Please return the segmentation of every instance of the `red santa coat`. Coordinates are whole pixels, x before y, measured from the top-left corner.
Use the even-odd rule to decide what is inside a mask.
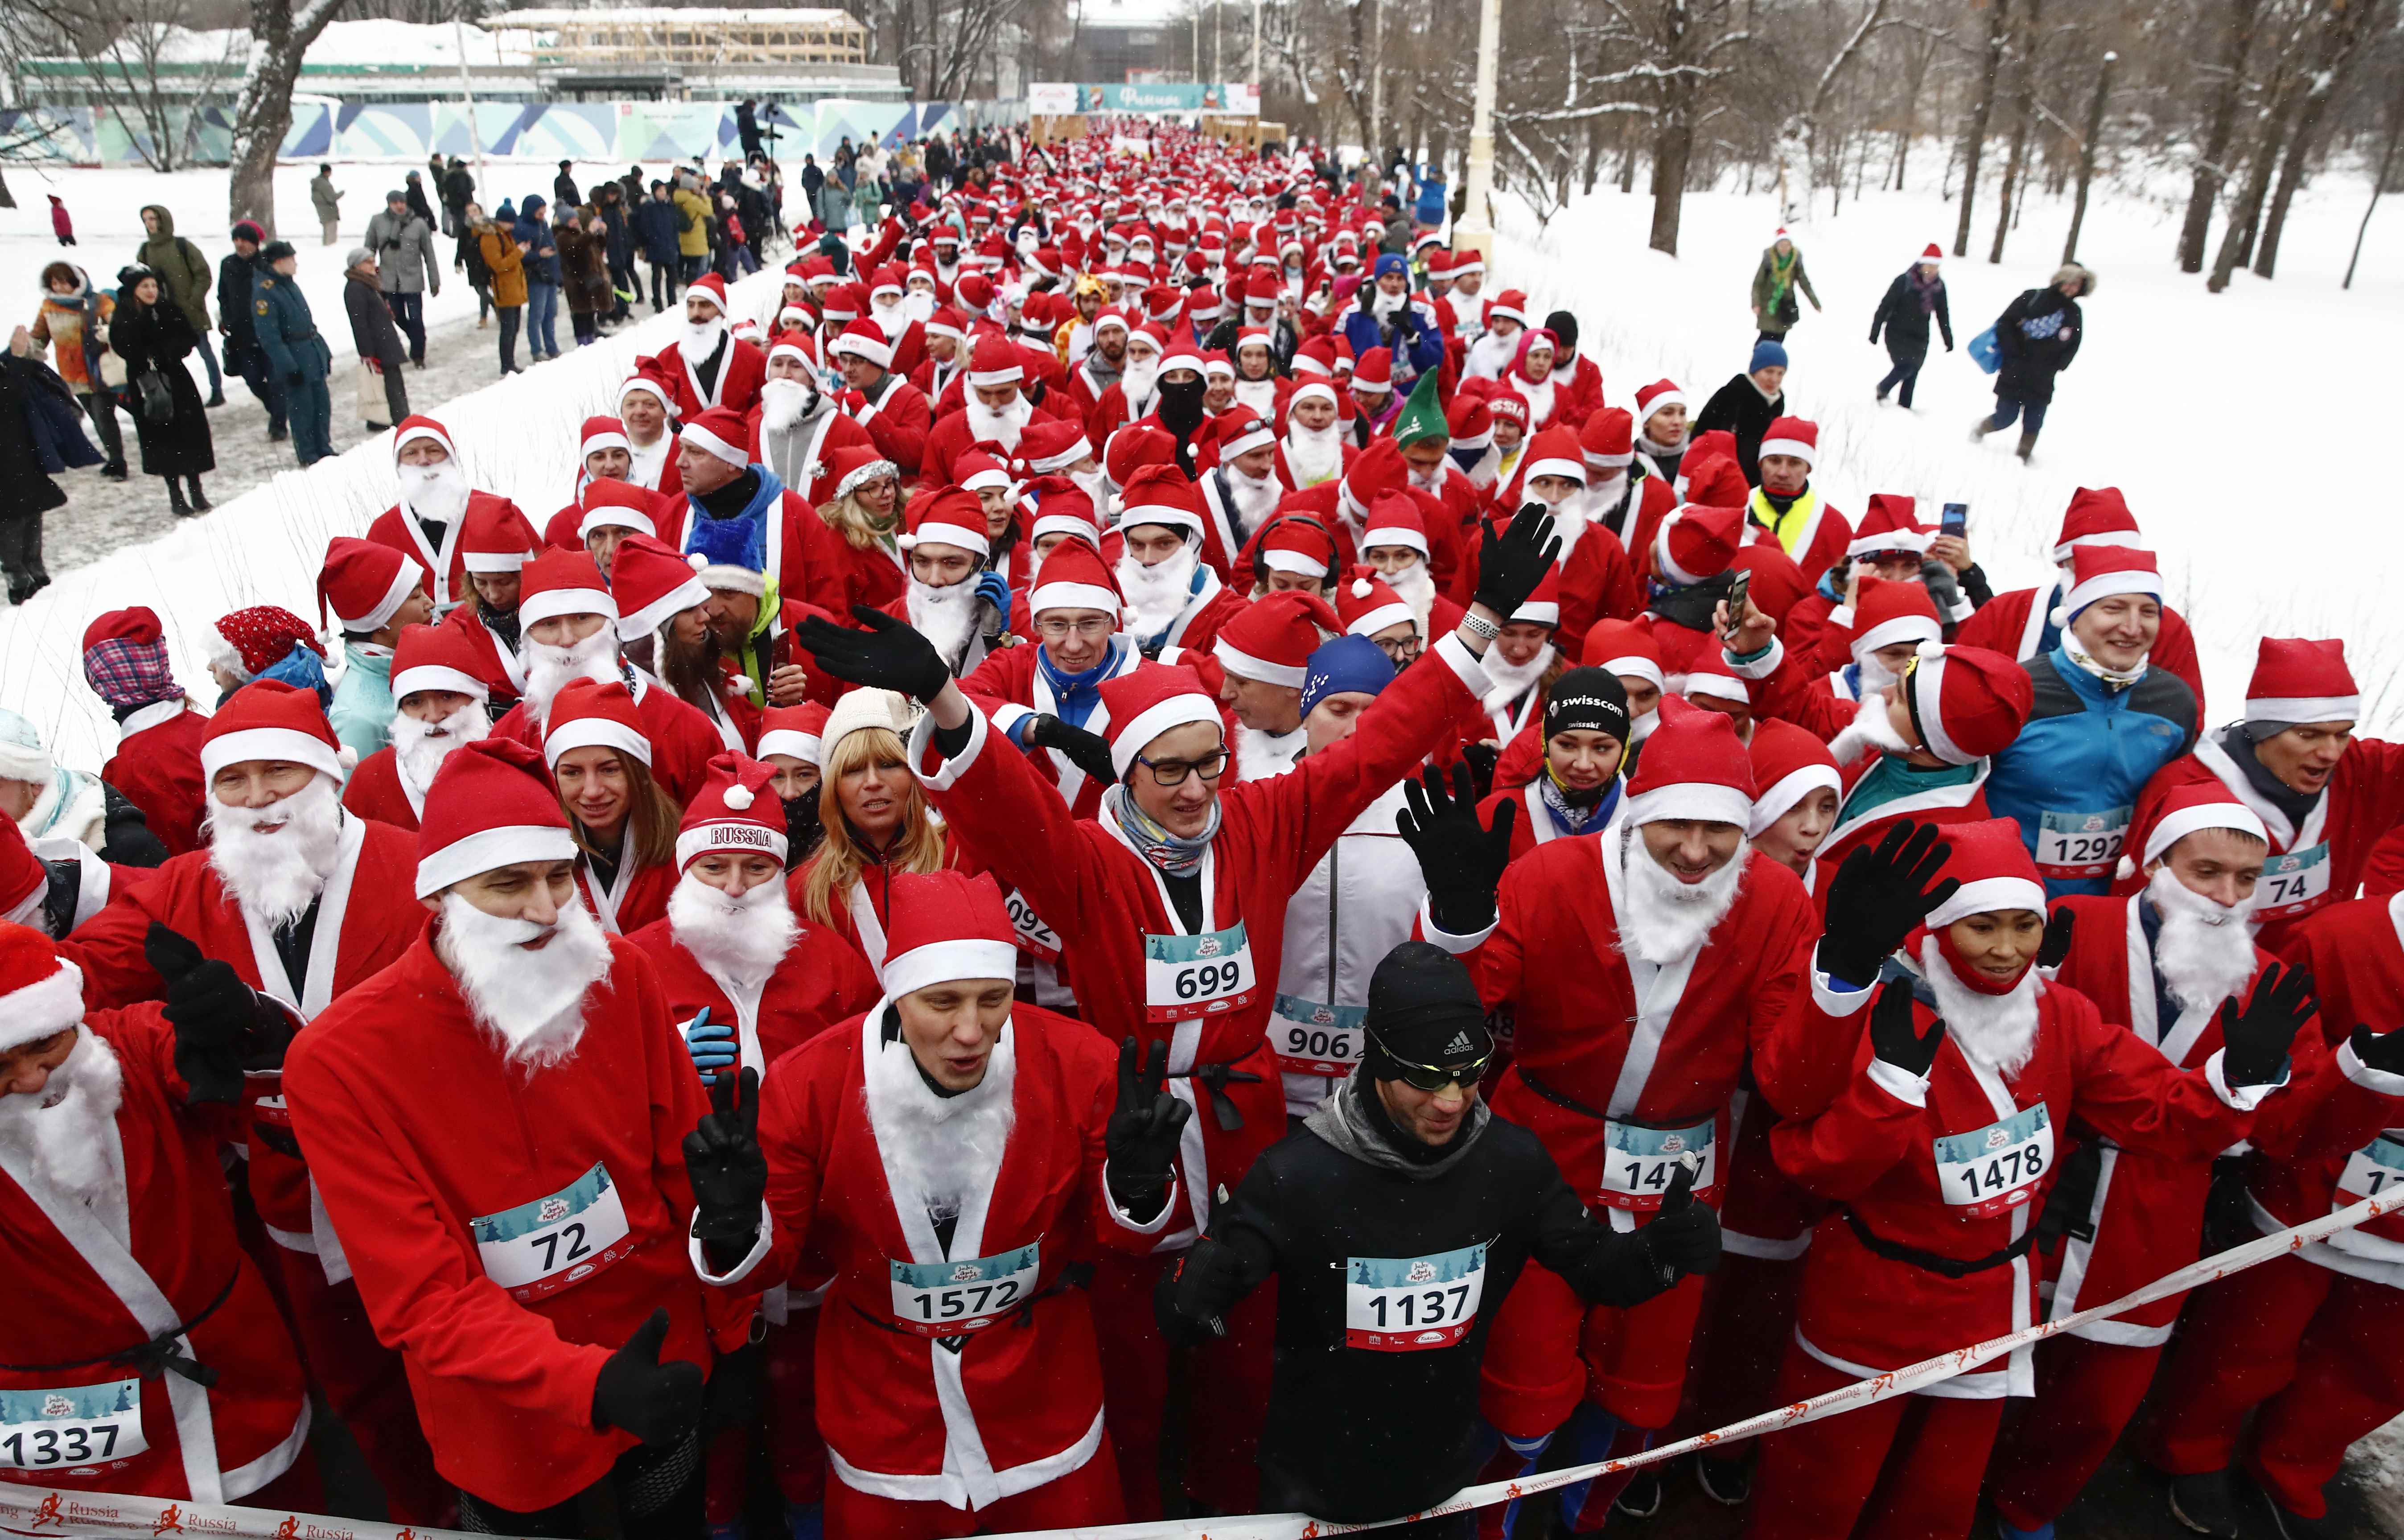
[[[858,392],[846,392],[847,413],[864,429],[881,455],[894,463],[904,480],[918,475],[924,461],[932,417],[927,398],[903,377],[888,374],[874,402]]]
[[[164,987],[142,950],[150,922],[161,922],[192,941],[206,956],[230,962],[247,986],[273,998],[304,1023],[405,954],[426,914],[413,898],[417,855],[415,836],[386,824],[345,817],[333,872],[319,897],[305,980],[297,999],[269,929],[243,912],[203,852],[173,858],[147,886],[123,889],[60,948],[84,966],[88,1006],[119,1006],[163,997]],[[249,1122],[269,1131],[248,1141],[249,1186],[260,1218],[276,1242],[288,1251],[314,1253],[333,1284],[350,1276],[343,1250],[313,1210],[311,1174],[300,1159],[277,1147],[291,1127],[285,1091],[273,1076],[252,1076],[246,1082],[257,1098]]]
[[[633,675],[632,691],[642,727],[651,748],[650,774],[680,806],[691,801],[705,784],[708,761],[726,748],[721,733],[706,716],[665,688],[652,686],[647,675],[636,669]],[[491,735],[510,737],[540,750],[543,728],[522,701],[494,723]]]
[[[117,1052],[123,1090],[113,1126],[114,1178],[91,1199],[48,1184],[18,1148],[0,1145],[0,1268],[6,1268],[13,1323],[7,1358],[60,1365],[49,1368],[0,1367],[0,1394],[35,1407],[63,1397],[73,1407],[52,1428],[11,1427],[0,1440],[0,1480],[217,1504],[238,1502],[284,1474],[304,1449],[311,1420],[301,1369],[273,1300],[238,1239],[218,1144],[241,1127],[237,1110],[187,1107],[188,1087],[174,1069],[174,1034],[156,1005],[90,1014],[85,1024]],[[105,1360],[172,1333],[187,1355],[218,1374],[207,1389],[172,1371],[139,1379],[140,1370]]]
[[[757,402],[766,377],[766,355],[758,345],[731,336],[725,337],[725,353],[717,377],[706,394],[701,389],[692,368],[683,357],[680,343],[669,344],[657,355],[657,364],[671,384],[678,419],[689,421],[702,411],[720,406],[740,413],[748,413]]]
[[[361,819],[373,820],[412,832],[418,830],[423,794],[412,793],[398,776],[395,750],[388,745],[359,763],[342,791],[343,808]]]
[[[1962,644],[1984,648],[2024,661],[2043,654],[2043,637],[2052,610],[2062,603],[2064,595],[2060,584],[2044,590],[2019,590],[1995,595],[1962,624],[1954,639]],[[2195,694],[2199,721],[2207,721],[2203,682],[2191,628],[2180,614],[2164,603],[2156,642],[2149,654],[2149,663],[2180,677]]]
[[[2315,912],[2354,896],[2375,845],[2404,818],[2404,745],[2357,737],[2345,749],[2328,781],[2299,826],[2256,790],[2243,769],[2213,736],[2206,736],[2188,753],[2157,771],[2139,795],[2126,848],[2141,851],[2169,796],[2182,787],[2215,779],[2260,817],[2270,838],[2270,854],[2258,891],[2257,940],[2275,955],[2286,956],[2299,922]],[[2115,886],[2123,893],[2143,886],[2143,876],[2132,873]]]
[[[906,594],[906,570],[900,552],[879,539],[863,548],[852,545],[846,536],[816,514],[804,522],[798,597],[844,625],[850,625],[853,604],[881,608]]]
[[[1538,780],[1495,790],[1477,805],[1481,825],[1490,828],[1498,808],[1506,802],[1516,806],[1511,835],[1509,861],[1514,864],[1538,847],[1578,836],[1562,833],[1546,808]],[[1616,828],[1624,819],[1626,801],[1623,784],[1619,801],[1606,825],[1586,832],[1599,834]]]
[[[1805,1040],[1789,1050],[1817,1057],[1850,1035],[1855,1043],[1854,1072],[1826,1110],[1810,1113],[1765,1076],[1762,1090],[1790,1113],[1769,1135],[1778,1165],[1806,1189],[1843,1206],[1817,1227],[1808,1254],[1797,1309],[1797,1347],[1840,1373],[1866,1378],[2033,1324],[2039,1309],[2028,1244],[2057,1167],[2062,1137],[2074,1116],[2123,1147],[2200,1163],[2248,1133],[2252,1117],[2217,1095],[2218,1071],[2187,1071],[2102,1017],[2077,990],[2040,985],[2038,1034],[2029,1063],[2009,1080],[1970,1060],[1949,1036],[1925,1080],[1873,1062],[1865,1011],[1879,991],[1837,992],[1818,974],[1778,1032]],[[1997,1366],[1955,1377],[1920,1393],[1969,1400],[2034,1393],[2031,1351],[2021,1347]],[[1860,1225],[1883,1244],[1964,1262],[2008,1254],[2011,1259],[1953,1278],[1868,1248],[1854,1227]],[[1916,1003],[1915,1023],[1924,1032],[1936,1013]],[[2235,1098],[2250,1108],[2258,1091]]]
[[[1845,560],[1853,533],[1849,519],[1826,501],[1818,488],[1808,483],[1802,497],[1810,498],[1812,504],[1791,548],[1767,526],[1768,520],[1775,516],[1775,511],[1758,486],[1752,494],[1744,533],[1746,544],[1770,544],[1780,547],[1810,581],[1814,581],[1831,567]]]
[[[893,1199],[894,1178],[865,1088],[865,1054],[896,1051],[881,1043],[882,1002],[779,1059],[761,1089],[759,1140],[769,1159],[768,1216],[759,1245],[725,1280],[751,1289],[793,1279],[806,1248],[832,1262],[835,1274],[818,1332],[816,1375],[818,1417],[837,1478],[857,1490],[893,1500],[979,1509],[1081,1468],[1099,1449],[1103,1432],[1100,1361],[1086,1291],[1061,1286],[1063,1267],[1096,1256],[1099,1242],[1139,1252],[1168,1220],[1168,1209],[1141,1229],[1115,1215],[1105,1187],[1103,1133],[1114,1100],[1115,1054],[1086,1026],[1020,1002],[1004,1032],[1013,1058],[1013,1130],[989,1187],[968,1193],[947,1250],[919,1203]],[[1007,1259],[1032,1267],[1011,1297],[1030,1302],[968,1334],[957,1351],[906,1328],[908,1284],[893,1278],[894,1263],[956,1272],[965,1259]]]
[[[1057,713],[1057,702],[1045,673],[1038,665],[1041,647],[1022,646],[991,653],[959,684],[998,730],[1007,733],[1030,715]],[[1045,749],[1033,760],[1055,784],[1077,819],[1097,817],[1104,786],[1076,766],[1056,749]],[[1116,679],[1146,664],[1132,644],[1114,637],[1110,665],[1102,679]],[[1085,731],[1107,735],[1109,718],[1107,704],[1097,701],[1083,724]]]
[[[420,522],[397,504],[376,516],[364,538],[398,551],[417,564],[428,594],[440,612],[473,599],[473,590],[468,577],[460,539],[463,528],[482,512],[502,518],[523,518],[512,502],[493,493],[471,489],[466,511],[445,527],[440,547],[427,539]]]
[[[668,901],[680,876],[674,864],[620,865],[615,887],[603,888],[585,857],[580,854],[573,872],[580,894],[604,930],[615,935],[630,935],[664,918]]]
[[[660,489],[652,489],[647,511],[653,523],[656,538],[673,546],[679,543],[689,502],[676,470],[676,457],[672,452],[668,463],[670,473]],[[546,546],[583,552],[586,548],[580,526],[587,510],[573,500],[557,511],[544,526],[543,536]],[[590,482],[580,482],[580,487]]]
[[[449,626],[468,637],[476,650],[482,664],[476,675],[484,680],[494,699],[512,699],[524,691],[524,668],[516,648],[505,646],[483,620],[476,604],[467,603],[446,614],[439,623]]]
[[[601,1366],[657,1307],[671,1317],[661,1358],[710,1365],[712,1344],[732,1349],[746,1333],[751,1302],[704,1290],[691,1273],[684,1241],[693,1208],[679,1147],[708,1104],[644,955],[613,937],[609,974],[586,996],[586,1023],[575,1054],[534,1072],[505,1062],[493,1034],[472,1019],[457,984],[432,946],[438,919],[428,917],[399,963],[347,994],[295,1041],[285,1067],[300,1140],[324,1171],[323,1205],[343,1239],[377,1336],[399,1350],[440,1476],[486,1501],[521,1512],[562,1502],[600,1477],[635,1439],[622,1430],[593,1427],[593,1393]],[[593,1260],[568,1261],[580,1244]]]
[[[940,361],[930,357],[923,358],[908,375],[908,383],[929,401],[945,398],[949,389],[965,372],[965,365],[959,357],[956,341],[954,359],[947,361]]]
[[[203,848],[200,825],[205,811],[205,783],[198,752],[209,721],[185,698],[145,706],[129,714],[119,725],[119,749],[102,769],[101,779],[119,790],[143,812],[148,826],[175,857]]]
[[[1201,929],[1190,932],[1177,917],[1161,878],[1113,819],[1076,820],[1055,787],[977,713],[968,745],[949,761],[935,756],[924,721],[910,746],[914,765],[966,851],[1030,902],[1073,960],[1082,1012],[1107,1043],[1131,1036],[1167,1043],[1170,1093],[1198,1107],[1181,1140],[1182,1183],[1193,1213],[1181,1212],[1165,1245],[1182,1245],[1208,1224],[1211,1184],[1238,1181],[1253,1157],[1284,1133],[1284,1094],[1265,1033],[1279,972],[1287,902],[1324,853],[1376,798],[1424,758],[1447,721],[1484,680],[1482,668],[1458,639],[1447,638],[1390,685],[1348,740],[1302,761],[1292,775],[1220,786],[1221,828],[1203,859],[1199,877],[1207,906]],[[1178,1017],[1173,987],[1211,958],[1250,963],[1248,988],[1218,995],[1223,1008]],[[1228,1083],[1221,1094],[1243,1120],[1239,1128],[1223,1129],[1193,1070],[1216,1064],[1262,1078],[1256,1083]],[[1147,967],[1147,941],[1167,959]]]
[[[662,918],[631,934],[627,940],[650,959],[672,1021],[679,1029],[706,1008],[713,1023],[734,1025],[740,1057],[734,1070],[753,1069],[764,1076],[774,1061],[836,1023],[854,1016],[875,1001],[880,992],[877,980],[856,950],[833,931],[795,916],[800,926],[792,946],[760,987],[745,988],[712,970],[678,941],[671,921]]]
[[[918,470],[918,483],[930,491],[957,483],[956,468],[960,457],[981,448],[997,459],[1007,462],[1013,451],[1003,448],[997,441],[977,439],[965,409],[936,418],[927,435]],[[1034,408],[1033,416],[1049,415],[1040,408]],[[1055,399],[1064,405],[1068,399],[1065,394]]]

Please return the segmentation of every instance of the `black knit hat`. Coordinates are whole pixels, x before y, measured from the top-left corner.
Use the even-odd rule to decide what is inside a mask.
[[[1454,956],[1431,943],[1413,941],[1398,944],[1377,966],[1370,980],[1364,1025],[1371,1040],[1363,1062],[1373,1079],[1399,1079],[1395,1058],[1420,1065],[1453,1065],[1486,1057],[1493,1050],[1485,1010],[1466,967]]]

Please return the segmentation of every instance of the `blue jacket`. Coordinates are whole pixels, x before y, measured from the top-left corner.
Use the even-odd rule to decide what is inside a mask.
[[[543,216],[545,202],[538,195],[530,195],[521,206],[518,218],[512,230],[512,239],[527,243],[530,249],[524,260],[523,270],[528,282],[559,286],[563,279],[556,244],[550,222]]]
[[[634,227],[645,258],[655,265],[675,265],[679,259],[680,212],[673,201],[647,197],[633,211]]]
[[[1360,309],[1357,302],[1344,312],[1343,329],[1356,359],[1374,347],[1391,346],[1393,354],[1393,385],[1398,395],[1407,392],[1418,374],[1438,368],[1445,353],[1443,340],[1434,312],[1416,298],[1394,317],[1394,335],[1390,343],[1376,315]]]
[[[276,273],[271,267],[259,266],[253,292],[253,319],[256,340],[268,357],[271,374],[286,382],[297,375],[305,380],[324,380],[330,370],[330,352],[316,329],[309,304],[297,281]]]
[[[2119,849],[2112,832],[2125,833],[2141,789],[2157,771],[2192,748],[2198,732],[2196,702],[2187,685],[2167,670],[2150,667],[2135,685],[2118,692],[2071,662],[2060,646],[2021,665],[2031,676],[2035,702],[2028,723],[2012,744],[1994,757],[1984,794],[1994,816],[2015,819],[2047,882],[2048,896],[2106,893]]]

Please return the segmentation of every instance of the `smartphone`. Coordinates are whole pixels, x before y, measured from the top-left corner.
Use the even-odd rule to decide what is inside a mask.
[[[1724,640],[1733,642],[1739,635],[1749,596],[1750,570],[1744,569],[1736,574],[1726,598],[1727,623],[1724,635]]]
[[[1965,534],[1968,504],[1963,502],[1949,502],[1943,505],[1940,520],[1940,534],[1962,539]]]

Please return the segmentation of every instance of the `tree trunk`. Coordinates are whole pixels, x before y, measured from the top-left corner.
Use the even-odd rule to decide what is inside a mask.
[[[1621,155],[1618,177],[1618,191],[1624,195],[1632,194],[1635,168],[1636,147],[1639,136],[1632,114],[1623,117],[1621,132]]]
[[[2087,118],[2084,141],[2080,147],[2074,210],[2062,258],[2064,265],[2074,261],[2087,207],[2111,78],[2118,55],[2108,50],[2104,56]]]
[[[4,167],[0,167],[0,208],[13,209],[18,205],[7,182]],[[2360,245],[2357,239],[2357,252]]]
[[[2310,78],[2312,82],[2299,105],[2298,119],[2289,138],[2285,159],[2252,263],[2255,273],[2266,279],[2272,278],[2285,216],[2305,175],[2307,161],[2314,150],[2319,131],[2358,41],[2362,15],[2369,7],[2356,0],[2327,0]]]
[[[1684,193],[1694,138],[1691,112],[1695,88],[1690,73],[1691,17],[1684,3],[1673,3],[1664,7],[1660,54],[1668,73],[1660,82],[1660,109],[1653,150],[1652,189],[1655,202],[1648,246],[1673,257],[1677,255]]]
[[[2399,140],[2404,140],[2404,75],[2399,75],[2394,83],[2387,105],[2389,128],[2386,143],[2375,175],[2372,195],[2360,224],[2341,287],[2350,289],[2367,231],[2390,173],[2399,147]],[[0,206],[8,206],[5,179],[0,179]]]
[[[2001,189],[1998,220],[1990,254],[1990,263],[2000,263],[2007,234],[2015,217],[2015,196],[2024,168],[2028,138],[2035,114],[2036,77],[2036,51],[2039,45],[2039,0],[2029,0],[2023,9],[2016,64],[2015,123]]]
[[[2208,292],[2218,293],[2226,288],[2235,268],[2245,263],[2250,254],[2255,231],[2267,197],[2271,173],[2278,161],[2294,78],[2283,66],[2276,75],[2270,99],[2259,115],[2258,141],[2248,167],[2246,182],[2238,205],[2228,225],[2207,285]]]
[[[2005,49],[2007,0],[1986,0],[1990,7],[1986,46],[1975,101],[1963,136],[1962,156],[1964,168],[1962,203],[1951,254],[1957,258],[1966,256],[1982,146],[1991,118]]]
[[[2257,28],[2261,0],[2231,0],[2226,53],[2219,67],[2221,75],[2209,109],[2206,141],[2195,165],[2194,179],[2178,245],[2181,271],[2191,273],[2201,272],[2209,221],[2225,180],[2224,158],[2229,150],[2243,85],[2243,68]]]
[[[243,89],[237,101],[231,133],[230,220],[254,219],[273,236],[277,232],[273,178],[278,152],[291,121],[291,97],[303,55],[342,7],[339,0],[250,0],[251,56]]]

